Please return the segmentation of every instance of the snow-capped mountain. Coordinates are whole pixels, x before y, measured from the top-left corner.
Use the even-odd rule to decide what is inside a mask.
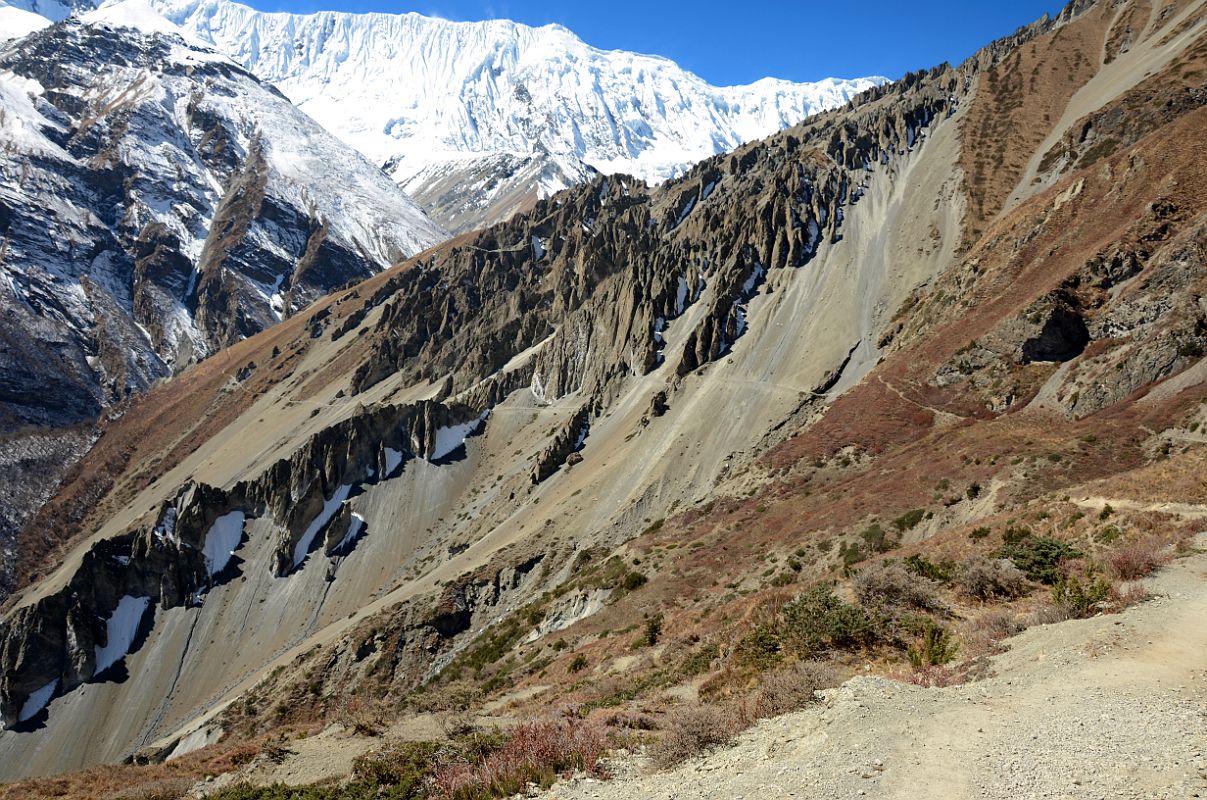
[[[509,21],[453,22],[412,13],[400,15],[323,12],[307,16],[261,12],[228,0],[151,0],[163,15],[274,85],[329,130],[380,165],[448,227],[463,229],[492,221],[531,201],[599,172],[632,174],[649,182],[662,182],[702,159],[772,133],[880,83],[884,79],[829,80],[799,84],[769,79],[747,86],[714,87],[665,58],[592,48],[562,26],[529,27]]]
[[[91,419],[103,407],[219,347],[255,333],[338,286],[369,276],[446,236],[388,177],[230,59],[180,35],[179,30],[139,0],[128,0],[0,46],[0,340],[7,342],[0,359],[0,430],[26,424],[65,424]]]

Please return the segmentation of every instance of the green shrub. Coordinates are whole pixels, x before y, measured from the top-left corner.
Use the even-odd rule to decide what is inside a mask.
[[[568,666],[569,672],[574,673],[580,672],[587,668],[588,664],[588,660],[584,654],[580,653],[573,658]]]
[[[930,580],[942,583],[950,583],[956,574],[956,563],[949,559],[944,559],[936,564],[920,554],[915,554],[904,559],[905,567],[914,574]]]
[[[1112,593],[1110,584],[1099,575],[1083,584],[1075,575],[1058,581],[1053,591],[1053,599],[1056,605],[1065,609],[1075,618],[1093,617],[1110,598]]]
[[[1032,536],[1031,530],[1023,526],[1008,525],[1003,535],[1003,540],[1006,545],[1016,545]]]
[[[926,514],[925,509],[913,509],[903,514],[894,520],[892,524],[899,531],[903,533],[913,529],[924,519]]]
[[[840,545],[839,554],[843,564],[844,568],[848,568],[866,559],[866,554],[860,545],[852,543],[842,542]]]
[[[807,591],[783,608],[784,636],[787,647],[802,658],[814,656],[828,649],[865,646],[874,642],[877,637],[878,625],[863,607],[841,601],[828,586],[819,585]]]
[[[760,670],[765,670],[780,662],[783,658],[781,636],[776,626],[769,624],[762,624],[751,630],[738,641],[734,649],[734,662],[740,666],[753,667]]]
[[[938,666],[946,664],[954,659],[959,647],[949,629],[926,617],[920,626],[918,639],[908,647],[907,654],[912,666],[917,669],[927,666]]]
[[[895,542],[889,538],[887,534],[879,523],[874,523],[860,533],[869,552],[882,553],[887,552],[895,547]]]
[[[693,676],[703,674],[709,670],[713,661],[719,657],[719,646],[715,643],[710,643],[701,646],[686,657],[680,670],[684,675]]]
[[[979,527],[970,532],[969,538],[975,541],[987,538],[991,533],[991,529],[987,527]]]
[[[632,571],[626,575],[622,583],[622,588],[627,592],[635,591],[643,586],[648,582],[648,578],[640,572]]]
[[[1082,553],[1066,542],[1048,537],[1029,537],[1004,547],[998,553],[998,557],[1009,559],[1031,580],[1048,585],[1056,585],[1062,577],[1061,566],[1066,560],[1083,557]]]
[[[644,631],[642,638],[638,640],[637,645],[644,647],[651,647],[657,644],[661,635],[663,628],[663,617],[660,613],[647,619]]]
[[[398,742],[379,751],[358,757],[353,763],[353,776],[355,780],[369,785],[394,787],[399,797],[410,797],[416,795],[431,773],[433,758],[440,747],[433,742]]]

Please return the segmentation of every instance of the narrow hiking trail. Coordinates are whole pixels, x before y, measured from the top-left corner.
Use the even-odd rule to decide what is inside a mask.
[[[1109,505],[1112,509],[1144,512],[1163,513],[1194,519],[1207,518],[1207,505],[1170,502],[1149,502],[1118,498],[1094,497],[1088,497],[1072,501],[1077,505],[1084,508],[1101,511]]]
[[[609,783],[586,780],[552,788],[546,800],[619,800],[623,798],[708,799],[844,798],[1024,800],[1028,798],[1067,798],[1071,800],[1180,800],[1207,796],[1207,536],[1199,534],[1196,554],[1176,561],[1145,584],[1155,597],[1120,614],[1033,628],[1007,641],[1008,651],[992,659],[992,676],[975,684],[931,690],[872,676],[858,677],[825,694],[825,703],[798,713],[763,722],[738,738],[737,743],[663,774],[649,775],[640,760],[618,765],[619,777]]]

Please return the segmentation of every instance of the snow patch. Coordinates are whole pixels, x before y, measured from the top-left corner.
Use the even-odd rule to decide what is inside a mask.
[[[344,536],[332,552],[337,554],[344,551],[352,545],[360,535],[365,526],[365,520],[358,514],[354,512],[351,516],[348,530]]]
[[[150,603],[150,597],[135,597],[127,595],[122,597],[106,623],[106,645],[95,647],[95,665],[94,676],[103,672],[126,657],[136,637],[143,617]]]
[[[172,506],[167,509],[158,523],[153,530],[154,535],[159,539],[174,539],[176,523],[178,512],[176,506]]]
[[[443,427],[437,430],[432,453],[428,457],[429,462],[436,462],[446,457],[462,445],[472,435],[477,432],[489,415],[488,411],[476,419],[459,425]]]
[[[234,511],[216,519],[207,533],[203,547],[203,553],[210,578],[221,573],[229,564],[242,539],[245,516],[243,511]]]
[[[546,389],[542,381],[539,373],[534,372],[530,388],[533,396],[537,402],[545,404],[549,403],[547,396]]]
[[[31,719],[44,709],[52,697],[57,687],[59,680],[55,678],[44,686],[31,693],[18,713],[18,722],[25,722]]]
[[[326,501],[323,508],[310,524],[295,546],[293,556],[293,565],[295,569],[305,561],[315,537],[329,522],[349,495],[352,488],[351,483],[340,486],[332,497]]]
[[[21,9],[6,5],[0,5],[0,42],[4,42],[25,37],[52,24],[50,20],[38,14]]]
[[[144,0],[120,0],[102,4],[98,9],[82,16],[81,21],[86,24],[107,27],[112,29],[123,28],[133,29],[145,34],[164,34],[178,37],[188,44],[206,50],[210,49],[204,43],[167,19]]]

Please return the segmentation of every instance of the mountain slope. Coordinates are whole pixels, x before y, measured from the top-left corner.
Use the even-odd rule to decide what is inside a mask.
[[[591,48],[561,26],[533,28],[506,21],[459,23],[412,14],[396,15],[323,12],[307,16],[262,12],[225,0],[156,0],[155,6],[170,19],[279,88],[303,110],[376,163],[385,164],[393,177],[446,225],[460,232],[498,221],[535,200],[583,180],[593,172],[630,174],[652,183],[666,180],[699,160],[785,128],[822,109],[836,106],[883,79],[832,80],[800,85],[768,79],[749,86],[715,88],[663,58]],[[478,190],[470,205],[456,195],[461,184]]]
[[[0,153],[0,342],[0,434],[17,465],[21,450],[8,438],[28,426],[71,426],[90,422],[107,408],[232,342],[262,330],[338,286],[370,276],[446,236],[383,173],[341,144],[277,93],[222,56],[181,39],[173,27],[144,6],[128,2],[34,34],[0,49],[0,125],[6,145]],[[7,547],[14,530],[6,521],[32,507],[4,504],[0,546]],[[49,490],[57,479],[52,470],[29,479]]]
[[[1201,511],[1207,322],[1207,175],[1203,167],[1207,2],[1080,2],[985,49],[964,65],[920,72],[766,140],[708,160],[662,187],[611,177],[556,195],[504,224],[457,239],[326,300],[148,394],[106,433],[38,519],[23,591],[6,609],[0,641],[0,751],[8,776],[47,773],[139,753],[152,760],[211,741],[313,729],[367,707],[382,714],[475,692],[524,716],[564,707],[621,720],[677,698],[741,692],[760,676],[747,657],[779,653],[773,621],[797,591],[916,556],[938,569],[1030,540],[1076,548],[1088,586],[1092,560],[1152,532],[1175,538]],[[980,600],[905,618],[881,646],[829,642],[822,652],[852,668],[904,662],[922,617],[971,637],[984,620]],[[1011,79],[1020,52],[1044,73],[1067,60],[1092,60],[1057,96],[1016,88]],[[1017,186],[995,187],[968,166],[999,155],[983,130],[1008,132],[1002,163],[1023,164]],[[1082,507],[1074,498],[1128,498],[1128,507]],[[1020,602],[1040,605],[1051,590],[1034,583]],[[91,495],[91,478],[114,474],[107,490]],[[1016,119],[1047,127],[1014,131]]]
[[[286,101],[221,56],[191,47],[170,33],[141,34],[127,24],[146,25],[151,13],[127,2],[20,41],[2,55],[4,123],[9,144],[3,156],[5,326],[14,341],[18,331],[39,331],[22,351],[50,347],[60,352],[62,390],[44,395],[20,391],[21,358],[8,364],[5,422],[70,423],[94,417],[101,405],[119,399],[222,345],[258,331],[336,286],[371,274],[438,241],[443,233],[379,172],[345,149]],[[40,362],[31,372],[44,390],[50,377]],[[49,208],[55,225],[41,224]]]

